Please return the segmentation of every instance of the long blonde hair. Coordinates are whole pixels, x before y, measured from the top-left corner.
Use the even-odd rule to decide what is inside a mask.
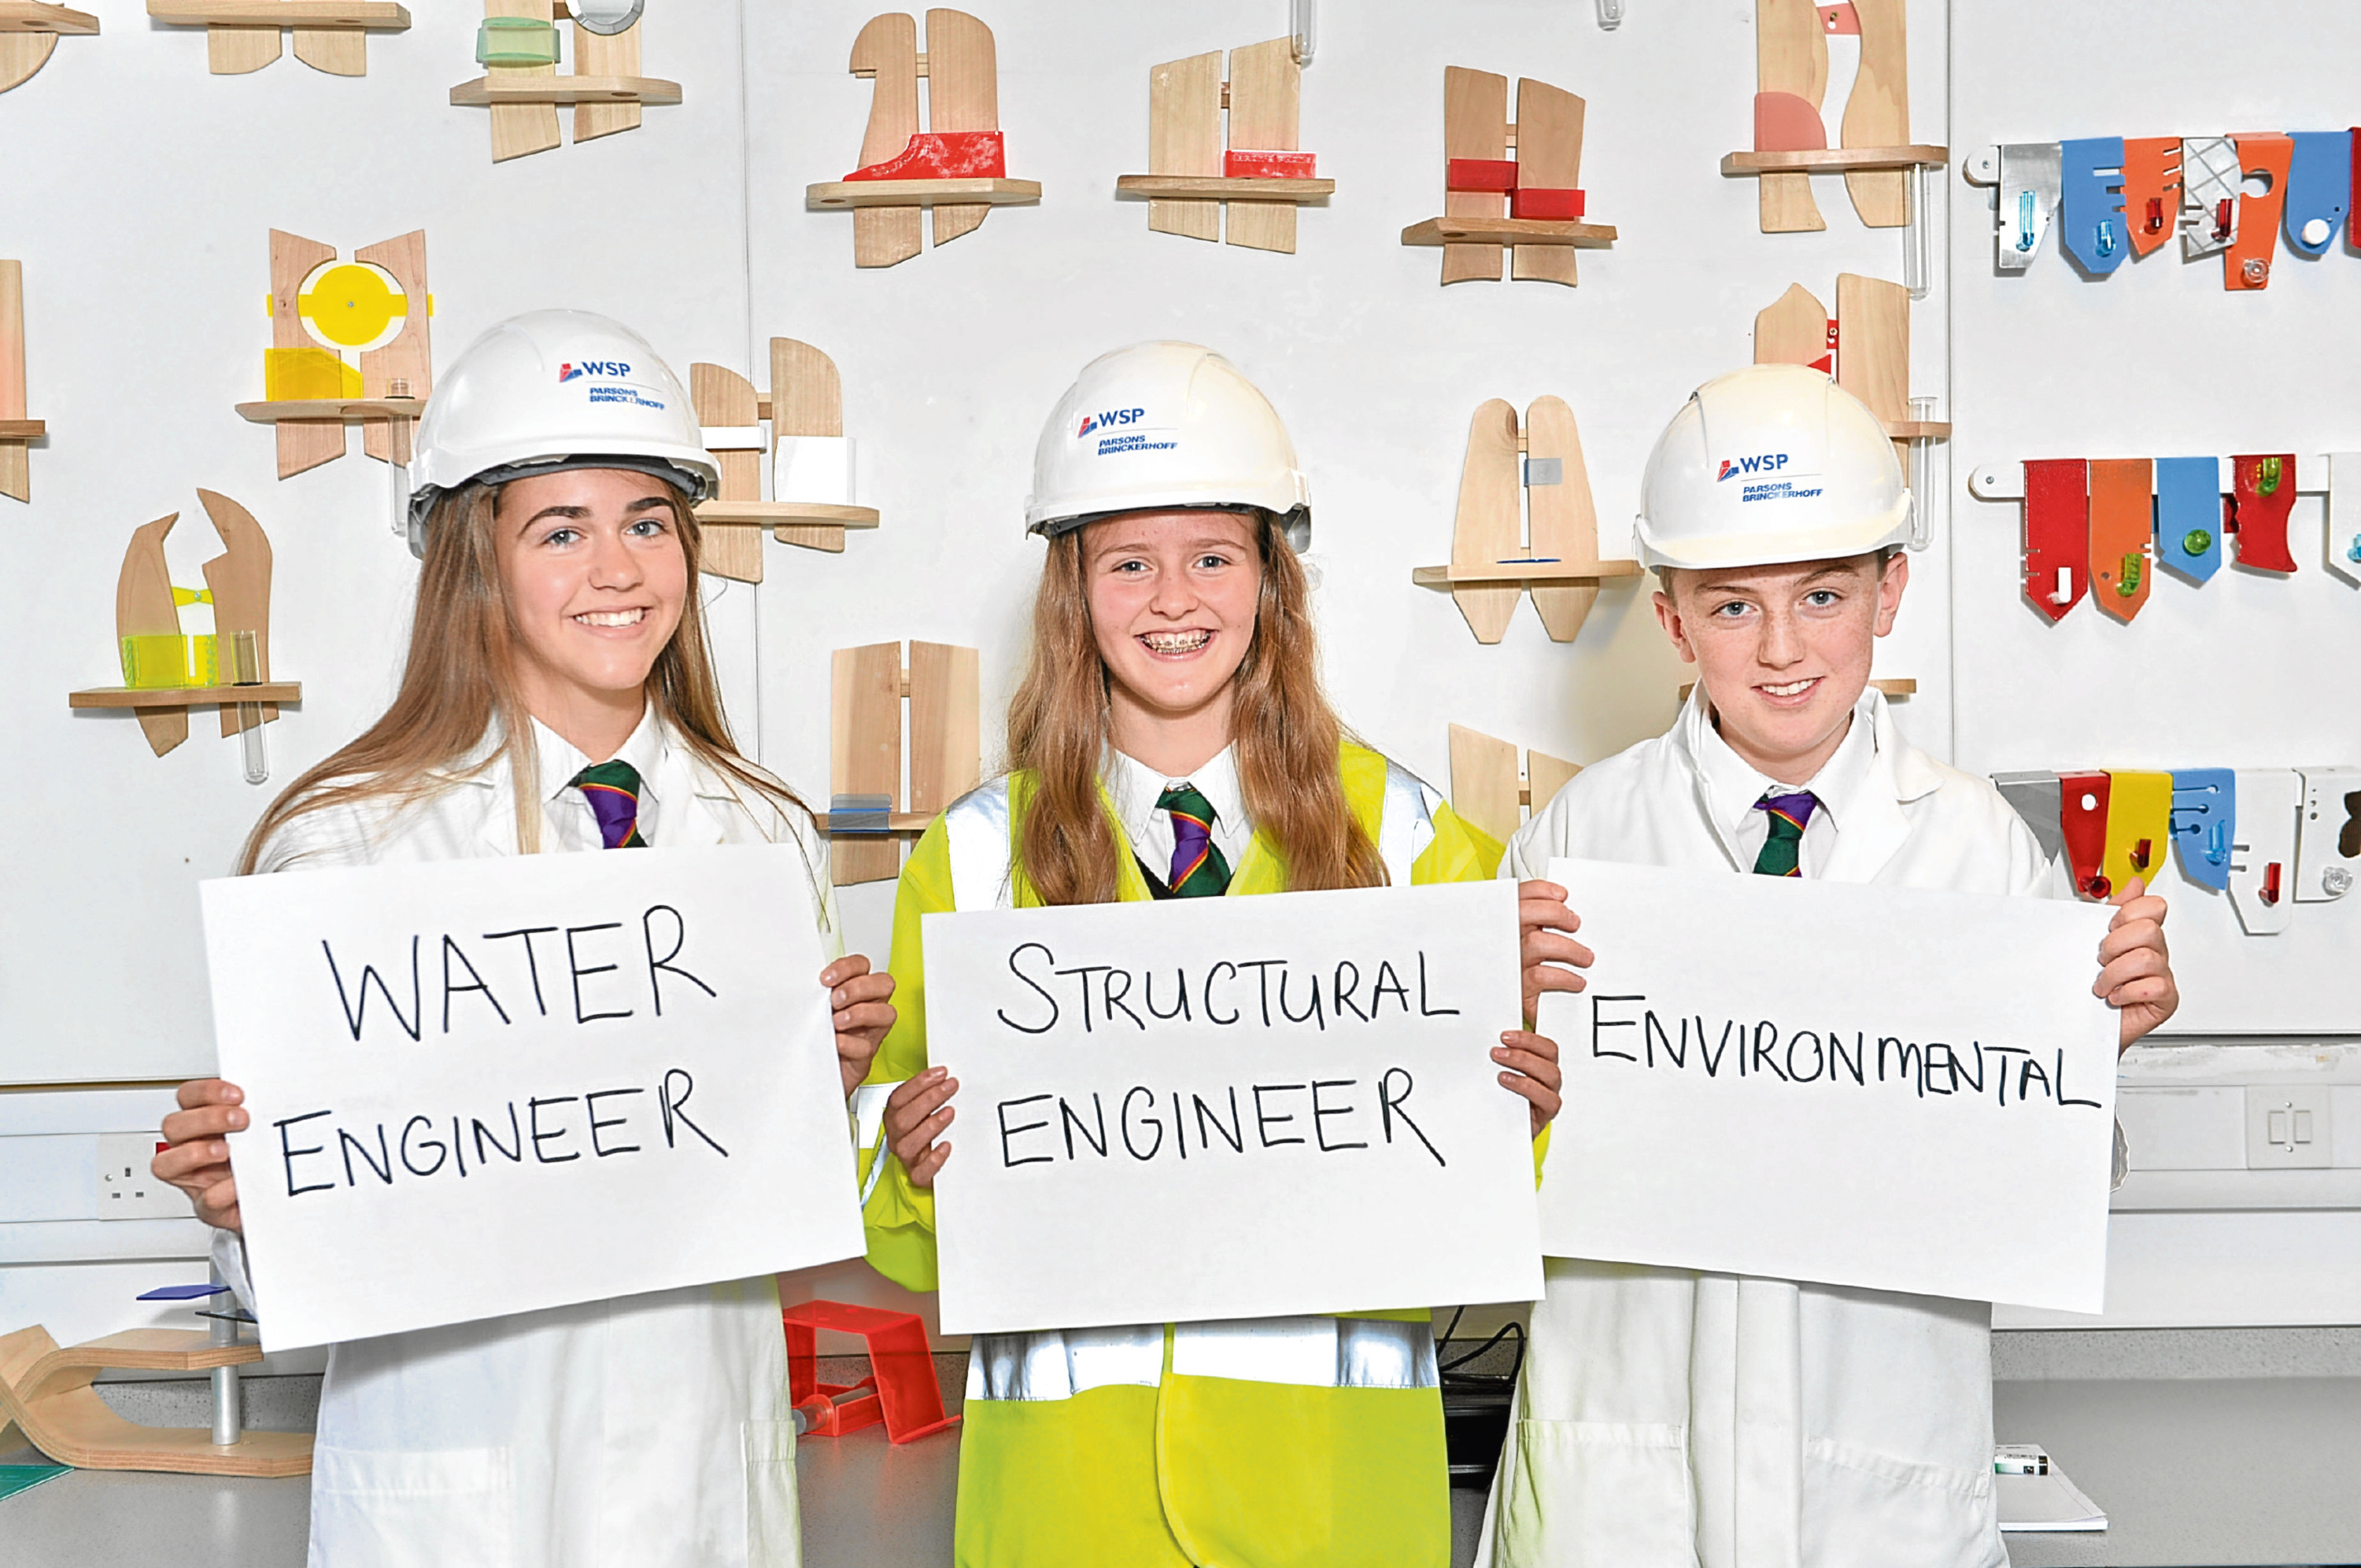
[[[519,843],[529,852],[538,848],[543,813],[533,729],[516,673],[517,630],[500,573],[496,525],[498,487],[469,483],[439,499],[418,586],[407,660],[397,694],[385,714],[357,738],[298,777],[268,808],[245,841],[238,874],[253,873],[269,842],[293,821],[318,811],[384,799],[408,806],[482,773],[505,757],[511,767]],[[807,810],[793,791],[739,755],[724,715],[701,610],[699,529],[685,495],[667,484],[665,489],[686,560],[686,584],[680,623],[650,671],[646,699],[686,750],[722,775],[792,815]],[[498,743],[479,759],[475,755],[489,735]]]
[[[1254,635],[1233,680],[1232,733],[1246,815],[1279,853],[1289,891],[1384,885],[1389,877],[1377,850],[1346,805],[1338,752],[1346,733],[1319,684],[1315,637],[1303,568],[1267,513],[1257,513],[1261,579]],[[1119,858],[1131,852],[1119,845],[1101,802],[1098,770],[1109,738],[1109,674],[1096,649],[1090,613],[1081,528],[1050,540],[1035,607],[1031,651],[1026,675],[1010,706],[1007,726],[1008,767],[1030,775],[1031,791],[1016,833],[1016,858],[1038,895],[1049,905],[1103,903],[1115,899]]]

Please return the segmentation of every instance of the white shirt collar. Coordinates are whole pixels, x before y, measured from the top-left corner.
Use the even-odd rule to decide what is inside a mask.
[[[1850,714],[1848,731],[1837,749],[1813,777],[1800,782],[1775,780],[1757,771],[1734,751],[1709,720],[1697,725],[1697,757],[1704,778],[1708,806],[1717,823],[1735,842],[1753,816],[1755,804],[1764,794],[1808,789],[1817,800],[1815,822],[1824,814],[1829,827],[1840,829],[1878,754],[1872,688],[1867,688]]]
[[[611,760],[629,763],[640,777],[638,822],[642,837],[655,842],[654,826],[660,804],[656,798],[657,783],[669,742],[653,703],[645,705],[641,720]],[[541,797],[553,808],[561,810],[570,791],[578,801],[580,792],[573,790],[572,781],[592,760],[537,718],[533,720],[534,740],[541,776]]]
[[[1234,747],[1227,747],[1184,778],[1170,778],[1110,746],[1102,773],[1126,836],[1136,843],[1148,835],[1160,815],[1158,801],[1166,788],[1182,784],[1192,784],[1214,809],[1216,834],[1225,828],[1235,831],[1246,828],[1242,789],[1237,773]]]

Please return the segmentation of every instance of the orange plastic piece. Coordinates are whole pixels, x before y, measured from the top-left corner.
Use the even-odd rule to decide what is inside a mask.
[[[1777,92],[1759,92],[1754,98],[1754,151],[1826,150],[1827,130],[1818,110],[1807,100],[1797,94]]]
[[[2104,872],[2108,812],[2113,780],[2105,772],[2060,773],[2061,825],[2064,845],[2076,891],[2087,898],[2104,902],[2114,890]]]
[[[1006,177],[1004,134],[997,131],[916,132],[903,151],[891,159],[860,169],[843,177],[846,181],[987,178]]]
[[[1316,161],[1314,153],[1290,150],[1228,149],[1224,152],[1224,176],[1229,178],[1309,179],[1316,177]]]
[[[2177,137],[2125,138],[2123,174],[2124,211],[2134,258],[2143,257],[2164,246],[2175,235],[2181,199],[2180,140]]]
[[[961,1417],[945,1413],[923,1322],[917,1315],[818,1299],[782,1309],[788,1357],[790,1402],[813,1419],[806,1435],[840,1436],[883,1421],[891,1442],[906,1443],[960,1423]],[[822,1329],[862,1336],[866,1342],[873,1372],[851,1385],[829,1385],[818,1382],[816,1332]]]
[[[2092,599],[2104,613],[2128,624],[2147,602],[2154,565],[2153,462],[2147,459],[2091,460],[2088,479],[2089,531],[2089,565]]]
[[[2240,193],[2235,238],[2224,253],[2225,289],[2235,291],[2257,291],[2268,286],[2280,225],[2285,189],[2294,148],[2292,138],[2283,134],[2253,133],[2232,136],[2245,175],[2267,174],[2269,187],[2263,194]]]
[[[2225,501],[2225,531],[2235,540],[2235,560],[2240,565],[2290,574],[2299,569],[2287,540],[2289,517],[2297,490],[2294,455],[2234,456],[2234,492]]]
[[[1861,36],[1861,27],[1857,11],[1850,0],[1839,0],[1839,4],[1821,4],[1817,8],[1825,34],[1831,36],[1848,35]]]

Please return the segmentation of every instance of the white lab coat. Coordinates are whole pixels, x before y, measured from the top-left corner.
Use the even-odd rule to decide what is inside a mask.
[[[319,1406],[308,1561],[313,1568],[625,1568],[795,1567],[800,1557],[794,1435],[779,1301],[769,1276],[339,1343],[331,1348]],[[510,773],[504,762],[395,814],[379,806],[332,809],[301,818],[265,850],[263,868],[420,862],[519,853]],[[821,845],[808,817],[790,817],[709,769],[655,725],[648,793],[656,803],[655,849],[798,840],[809,861],[811,910],[829,951],[842,950]],[[585,841],[578,793],[558,794],[585,758],[540,729],[548,850]],[[216,1255],[242,1277],[237,1237],[217,1235]],[[432,1292],[432,1279],[403,1279],[385,1288]]]
[[[1495,1568],[2005,1568],[1993,1491],[1988,1304],[1666,1268],[1551,1259],[1486,1525]],[[1877,744],[1819,872],[1826,880],[2024,896],[2067,895],[2031,833],[1987,782],[1941,764],[1902,740],[1878,691],[1868,690],[1855,712]],[[1700,689],[1669,732],[1585,770],[1513,839],[1501,874],[1542,878],[1553,855],[1742,873],[1752,869],[1706,808],[1698,750],[1710,735],[1709,711]],[[1723,938],[1700,914],[1698,961]]]

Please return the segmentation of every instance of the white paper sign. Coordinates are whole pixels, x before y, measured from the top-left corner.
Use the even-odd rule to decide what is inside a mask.
[[[936,1180],[943,1330],[992,1332],[1532,1299],[1541,1283],[1528,1104],[1499,1086],[1489,1053],[1521,1010],[1514,888],[1486,883],[927,916],[924,924],[930,1058],[960,1080],[952,1154]]]
[[[2103,1310],[2118,1022],[2092,989],[2109,909],[2083,905],[1559,860],[1550,865],[1597,956],[1583,993],[1545,993],[1540,1029],[1559,1043],[1568,1081],[1543,1187],[1543,1245],[1550,1255],[1808,1280],[2088,1312]]]
[[[245,1089],[251,1125],[229,1139],[264,1344],[273,1351],[789,1269],[862,1252],[850,1141],[803,857],[793,846],[532,856],[211,880],[202,889],[220,1073]]]

